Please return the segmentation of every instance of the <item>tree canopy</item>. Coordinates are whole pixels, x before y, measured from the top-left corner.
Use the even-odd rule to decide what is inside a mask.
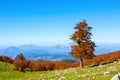
[[[73,41],[73,45],[71,46],[72,50],[71,49],[70,55],[75,58],[79,58],[81,63],[80,62],[82,68],[83,57],[84,58],[91,58],[95,55],[93,54],[95,50],[95,48],[94,50],[95,44],[91,39],[92,34],[91,31],[92,27],[88,26],[88,25],[84,19],[83,21],[76,25],[74,29],[75,29],[75,31],[72,35],[70,39]]]

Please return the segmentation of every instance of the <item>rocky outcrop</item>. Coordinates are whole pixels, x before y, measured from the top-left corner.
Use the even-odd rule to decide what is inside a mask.
[[[120,80],[120,73],[116,74],[118,75],[113,76],[111,80]]]

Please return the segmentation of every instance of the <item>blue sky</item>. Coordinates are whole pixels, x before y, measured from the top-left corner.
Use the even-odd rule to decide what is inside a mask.
[[[0,0],[0,46],[9,45],[22,45],[26,44],[45,45],[65,44],[67,44],[71,43],[69,39],[71,34],[75,31],[74,29],[75,25],[84,19],[88,22],[88,25],[93,27],[92,32],[93,33],[92,40],[96,42],[96,43],[100,42],[113,43],[120,43],[120,36],[119,38],[120,32],[120,0]]]

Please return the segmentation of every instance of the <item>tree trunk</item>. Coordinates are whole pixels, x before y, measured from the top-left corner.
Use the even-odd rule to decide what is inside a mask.
[[[83,59],[82,58],[78,59],[80,60],[80,68],[84,68],[83,63]]]

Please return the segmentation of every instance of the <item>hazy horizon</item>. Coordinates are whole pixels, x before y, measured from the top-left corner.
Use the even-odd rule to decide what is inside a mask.
[[[72,41],[71,43],[65,44],[50,44],[52,43],[46,44],[31,44],[33,43],[29,44],[11,44],[7,45],[9,44],[4,45],[0,45],[0,48],[9,47],[13,47],[11,46],[15,47],[26,46],[31,45],[32,46],[36,46],[47,47],[58,46],[56,45],[66,46],[70,47],[72,45]],[[101,45],[115,45],[113,46],[117,45],[116,46],[120,45],[120,43],[116,43],[106,42],[99,42],[95,43],[97,48],[98,47]]]

